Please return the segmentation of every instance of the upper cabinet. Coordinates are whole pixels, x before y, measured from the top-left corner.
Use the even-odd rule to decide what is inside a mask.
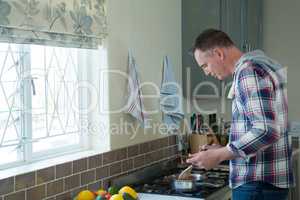
[[[244,12],[242,12],[243,14],[243,23],[245,26],[241,29],[244,30],[244,38],[243,49],[246,53],[246,51],[251,51],[257,49],[262,49],[262,40],[263,30],[262,23],[263,1],[261,0],[243,0],[243,8]]]
[[[185,96],[203,98],[217,98],[221,93],[221,82],[211,77],[205,76],[204,72],[198,67],[193,57],[189,52],[196,37],[205,29],[212,28],[220,29],[226,32],[233,40],[236,45],[244,52],[259,48],[261,48],[262,40],[262,0],[182,0],[182,63],[183,68],[182,72],[183,76],[183,91]],[[230,77],[227,81],[225,82],[230,82]]]
[[[224,31],[232,38],[235,43],[241,50],[245,52],[261,48],[262,41],[262,2],[264,1],[258,0],[223,0],[219,1],[221,5],[220,22],[220,29]]]

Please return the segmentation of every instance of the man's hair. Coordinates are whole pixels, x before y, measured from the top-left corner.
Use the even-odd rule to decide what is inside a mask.
[[[193,53],[198,49],[202,51],[205,51],[210,50],[216,47],[229,47],[234,45],[233,41],[230,38],[225,32],[219,30],[213,29],[208,29],[204,31],[196,38],[192,50]]]

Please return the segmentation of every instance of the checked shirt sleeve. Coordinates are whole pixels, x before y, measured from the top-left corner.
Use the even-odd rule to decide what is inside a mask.
[[[236,85],[237,94],[236,97],[241,109],[242,114],[244,119],[235,123],[248,124],[250,128],[244,133],[242,135],[239,139],[232,142],[228,145],[229,150],[238,155],[245,158],[249,158],[255,155],[259,151],[264,149],[276,142],[280,137],[280,128],[276,122],[277,119],[276,114],[276,94],[275,87],[270,76],[260,68],[253,66],[248,66],[241,70],[237,78]]]

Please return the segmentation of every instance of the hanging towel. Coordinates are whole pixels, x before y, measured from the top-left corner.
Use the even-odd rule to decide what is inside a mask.
[[[138,120],[142,125],[145,129],[148,125],[147,123],[148,121],[147,117],[144,111],[144,107],[143,102],[141,96],[140,82],[138,76],[137,70],[137,66],[134,58],[131,52],[132,51],[129,51],[128,60],[128,83],[127,88],[128,94],[126,107],[125,112],[128,113]]]
[[[170,62],[168,57],[167,56],[164,58],[163,67],[163,75],[160,92],[160,107],[163,114],[163,121],[170,131],[178,130],[179,129],[181,120],[184,118],[184,114],[182,110],[182,97],[180,91],[180,87],[176,81],[173,71],[173,68],[171,63]]]

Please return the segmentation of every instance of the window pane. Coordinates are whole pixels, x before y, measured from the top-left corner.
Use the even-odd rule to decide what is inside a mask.
[[[0,163],[1,165],[6,164],[12,163],[18,161],[22,160],[20,159],[20,155],[21,155],[18,149],[14,146],[9,146],[11,147],[5,147],[1,148],[0,155],[0,159],[1,157]]]
[[[21,83],[20,79],[21,75],[23,60],[25,54],[20,51],[20,45],[15,45],[3,43],[0,43],[0,159],[0,165],[9,163],[21,160],[22,156],[20,153],[20,148],[17,148],[19,144],[22,137],[21,128],[21,115],[22,111],[21,98]]]
[[[32,136],[34,141],[33,146],[33,152],[37,152],[81,143],[79,142],[80,129],[79,124],[80,115],[75,108],[78,106],[77,104],[79,97],[76,86],[79,80],[78,73],[77,49],[54,47],[48,47],[35,45],[31,45],[31,71],[35,90],[32,97]]]
[[[69,146],[75,145],[80,143],[80,139],[79,134],[72,134],[68,135],[64,135],[52,137],[47,138],[38,140],[39,141],[34,142],[33,147],[33,151],[35,152],[39,152],[53,150],[58,149]],[[62,153],[61,151],[60,153]]]

